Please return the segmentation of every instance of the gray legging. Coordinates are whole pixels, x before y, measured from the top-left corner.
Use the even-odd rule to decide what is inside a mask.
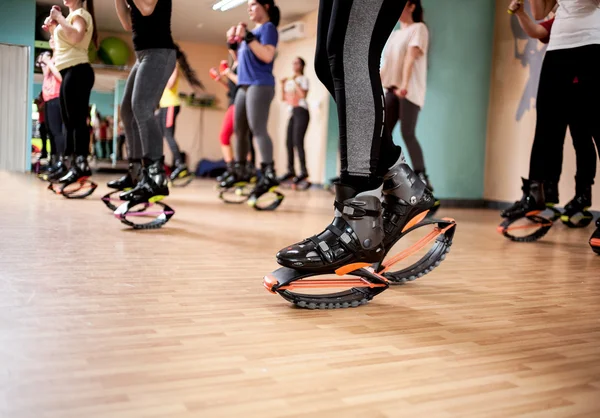
[[[273,162],[273,148],[272,141],[267,130],[267,125],[269,114],[270,105],[273,99],[275,91],[273,86],[266,86],[255,85],[251,86],[243,86],[238,89],[235,99],[235,116],[234,123],[237,140],[236,153],[236,161],[245,161],[249,150],[249,136],[251,131],[258,146],[261,155],[262,163],[269,164]]]
[[[144,158],[153,161],[159,160],[163,155],[163,144],[162,131],[154,114],[169,79],[175,68],[176,62],[176,53],[174,49],[149,49],[136,52],[137,59],[127,81],[121,108],[121,115],[126,133],[128,155],[130,159],[139,159]]]
[[[385,119],[386,128],[391,135],[396,124],[400,119],[400,126],[402,137],[405,143],[415,172],[425,172],[425,167],[423,153],[415,133],[418,116],[420,111],[420,107],[406,99],[401,99],[395,94],[388,90],[385,95],[385,105],[386,113]]]

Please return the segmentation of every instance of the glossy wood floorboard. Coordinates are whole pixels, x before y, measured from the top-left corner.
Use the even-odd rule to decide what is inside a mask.
[[[439,216],[454,216],[458,223],[454,246],[446,261],[430,275],[404,286],[391,288],[361,308],[318,312],[296,309],[279,297],[264,291],[261,277],[277,267],[274,256],[279,248],[320,231],[331,220],[331,194],[317,190],[304,193],[287,191],[286,202],[274,213],[258,213],[243,205],[225,205],[218,200],[210,182],[197,180],[186,189],[174,189],[167,201],[178,213],[163,230],[135,232],[123,227],[100,202],[107,176],[95,178],[102,186],[86,201],[69,201],[44,190],[44,184],[31,176],[0,173],[3,208],[0,224],[0,416],[13,418],[178,417],[600,417],[600,260],[586,244],[592,229],[570,230],[558,224],[537,244],[514,244],[497,234],[498,212],[480,210],[441,210]]]

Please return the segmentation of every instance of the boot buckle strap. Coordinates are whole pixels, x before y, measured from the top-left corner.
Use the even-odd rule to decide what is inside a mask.
[[[365,209],[360,206],[364,203],[350,200],[343,203],[335,201],[334,206],[336,209],[346,216],[358,218],[367,216],[368,217],[379,217],[380,213],[379,211],[373,210]]]

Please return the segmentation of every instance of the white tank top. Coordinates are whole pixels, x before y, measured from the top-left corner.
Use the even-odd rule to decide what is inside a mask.
[[[550,41],[547,50],[553,50],[574,48],[594,44],[600,44],[600,0],[557,0],[559,6],[551,33]]]

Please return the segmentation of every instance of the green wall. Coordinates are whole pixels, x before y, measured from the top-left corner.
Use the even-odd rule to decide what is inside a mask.
[[[427,170],[437,197],[456,199],[482,199],[484,188],[484,172],[487,119],[491,73],[495,4],[494,0],[423,0],[425,19],[430,31],[430,42],[427,97],[418,122],[417,135],[423,148]],[[328,177],[335,170],[337,158],[337,118],[335,108],[330,112],[326,170]],[[398,127],[393,134],[396,143],[403,145]]]
[[[33,99],[33,70],[34,66],[33,61],[35,30],[35,0],[1,0],[2,12],[0,16],[0,43],[23,45],[30,47],[30,63],[31,65],[29,87],[30,99]],[[30,150],[31,148],[31,131],[32,127],[31,118],[32,106],[28,106],[27,117],[28,134],[26,138],[23,138],[23,146]],[[27,166],[30,167],[30,152],[27,152]]]

